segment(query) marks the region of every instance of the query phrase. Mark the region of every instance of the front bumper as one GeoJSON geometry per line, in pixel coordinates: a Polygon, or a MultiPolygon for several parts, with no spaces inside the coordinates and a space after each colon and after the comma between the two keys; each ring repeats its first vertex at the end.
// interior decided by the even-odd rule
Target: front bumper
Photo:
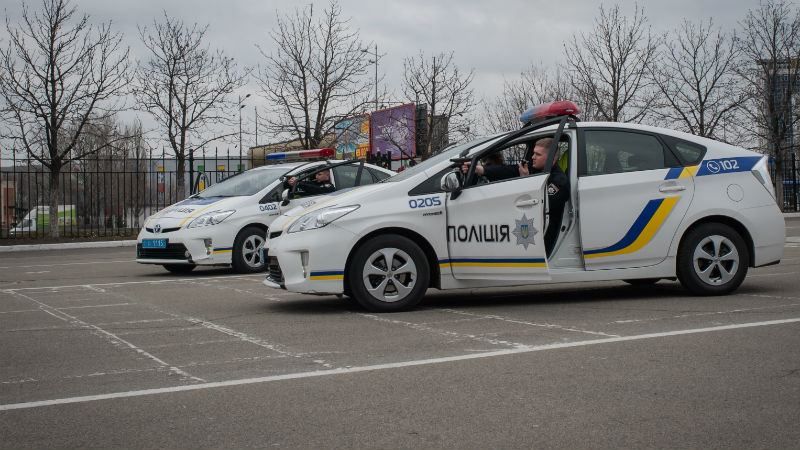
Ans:
{"type": "Polygon", "coordinates": [[[183,229],[167,233],[153,233],[143,228],[137,238],[137,247],[136,262],[144,264],[184,264],[207,265],[231,265],[233,238],[229,233],[219,232],[225,230],[214,230],[212,226],[194,229],[183,229]],[[168,239],[167,249],[143,249],[142,244],[142,239],[168,239]]]}
{"type": "Polygon", "coordinates": [[[355,234],[338,227],[334,223],[320,229],[305,231],[297,233],[283,233],[280,237],[269,242],[268,259],[268,275],[262,284],[272,288],[281,288],[293,292],[312,294],[340,294],[344,292],[344,274],[347,257],[356,240],[355,234]]]}

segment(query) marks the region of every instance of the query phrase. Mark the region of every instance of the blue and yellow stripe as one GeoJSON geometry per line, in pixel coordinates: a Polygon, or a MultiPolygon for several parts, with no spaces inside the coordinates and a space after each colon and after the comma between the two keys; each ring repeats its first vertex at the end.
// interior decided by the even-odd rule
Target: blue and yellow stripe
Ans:
{"type": "Polygon", "coordinates": [[[445,269],[453,267],[468,267],[501,268],[546,268],[547,264],[544,258],[537,258],[497,259],[487,259],[464,258],[460,259],[447,259],[439,260],[440,269],[445,269]]]}
{"type": "Polygon", "coordinates": [[[218,254],[231,253],[233,249],[231,248],[233,247],[227,247],[225,248],[214,248],[213,251],[214,254],[218,254]]]}
{"type": "Polygon", "coordinates": [[[616,243],[608,247],[584,251],[584,257],[588,259],[593,258],[616,256],[636,252],[645,246],[652,240],[676,205],[680,198],[679,196],[674,196],[661,199],[650,200],[646,205],[634,223],[623,237],[616,243]]]}
{"type": "Polygon", "coordinates": [[[682,167],[670,168],[667,173],[664,179],[667,180],[679,179],[683,179],[692,177],[696,175],[700,166],[696,165],[697,166],[682,167]]]}
{"type": "Polygon", "coordinates": [[[310,280],[343,280],[344,276],[344,271],[318,271],[316,272],[311,272],[309,276],[310,280]]]}

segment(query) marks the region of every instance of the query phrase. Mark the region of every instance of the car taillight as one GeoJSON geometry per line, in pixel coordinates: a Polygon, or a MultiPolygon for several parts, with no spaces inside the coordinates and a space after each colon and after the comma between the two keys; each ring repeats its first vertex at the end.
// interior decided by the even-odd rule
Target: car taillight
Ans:
{"type": "Polygon", "coordinates": [[[768,157],[764,156],[753,168],[751,172],[755,177],[764,187],[776,201],[775,189],[772,183],[768,168],[768,157]]]}

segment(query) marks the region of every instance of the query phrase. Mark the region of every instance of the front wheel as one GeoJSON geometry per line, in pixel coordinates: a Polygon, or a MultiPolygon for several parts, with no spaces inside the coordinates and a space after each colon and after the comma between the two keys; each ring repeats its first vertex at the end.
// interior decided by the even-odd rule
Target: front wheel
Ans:
{"type": "Polygon", "coordinates": [[[264,271],[266,267],[262,257],[261,249],[265,242],[265,232],[257,227],[251,226],[242,230],[237,236],[235,240],[232,255],[232,265],[235,271],[239,273],[254,273],[264,271]]]}
{"type": "Polygon", "coordinates": [[[399,235],[382,235],[369,240],[360,247],[355,253],[347,274],[349,288],[354,298],[362,307],[374,312],[392,312],[408,309],[418,304],[423,297],[429,285],[430,275],[429,263],[423,250],[411,240],[399,235]]]}
{"type": "Polygon", "coordinates": [[[722,295],[732,292],[740,286],[744,279],[748,270],[750,259],[749,250],[742,237],[732,227],[719,223],[707,223],[692,229],[684,238],[677,255],[677,275],[684,288],[697,295],[722,295]]]}

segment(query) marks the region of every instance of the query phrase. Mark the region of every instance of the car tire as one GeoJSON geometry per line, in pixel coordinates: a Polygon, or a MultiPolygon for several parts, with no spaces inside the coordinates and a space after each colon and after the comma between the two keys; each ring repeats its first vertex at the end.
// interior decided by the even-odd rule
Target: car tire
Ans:
{"type": "Polygon", "coordinates": [[[232,253],[232,265],[234,270],[238,273],[255,273],[265,271],[266,266],[262,258],[261,248],[265,242],[266,234],[262,229],[254,226],[250,226],[241,230],[234,241],[232,253]]]}
{"type": "Polygon", "coordinates": [[[623,280],[624,282],[634,286],[647,286],[656,284],[662,278],[645,278],[641,279],[629,279],[623,280]]]}
{"type": "Polygon", "coordinates": [[[398,235],[381,235],[367,241],[356,250],[347,272],[348,286],[353,298],[364,308],[373,312],[392,312],[405,310],[413,307],[421,301],[429,285],[430,271],[428,260],[423,250],[408,238],[398,235]]]}
{"type": "Polygon", "coordinates": [[[163,267],[171,273],[176,274],[187,274],[193,271],[197,266],[193,264],[164,264],[163,267]]]}
{"type": "Polygon", "coordinates": [[[693,294],[706,296],[727,294],[738,288],[743,281],[747,273],[750,261],[749,250],[744,240],[736,230],[724,224],[716,223],[706,223],[692,229],[684,236],[677,255],[677,276],[684,288],[693,294]]]}

